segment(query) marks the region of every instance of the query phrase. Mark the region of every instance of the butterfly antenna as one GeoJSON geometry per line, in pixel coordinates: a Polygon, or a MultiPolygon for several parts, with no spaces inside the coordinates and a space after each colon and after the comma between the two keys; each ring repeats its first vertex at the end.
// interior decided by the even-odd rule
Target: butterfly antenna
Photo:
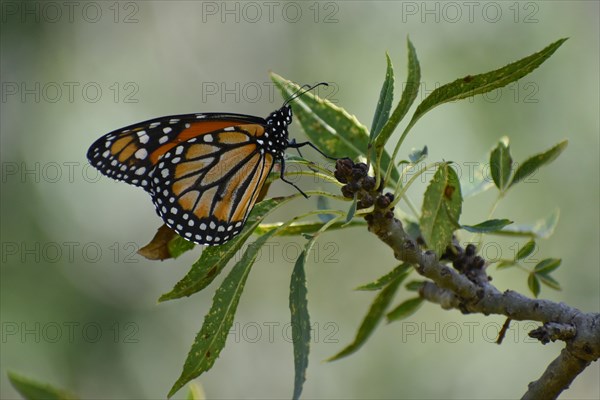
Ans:
{"type": "Polygon", "coordinates": [[[300,87],[297,91],[293,93],[291,97],[286,100],[283,105],[284,106],[288,104],[295,99],[301,96],[307,92],[314,89],[319,86],[329,86],[327,82],[321,82],[311,86],[309,85],[304,85],[300,87]]]}

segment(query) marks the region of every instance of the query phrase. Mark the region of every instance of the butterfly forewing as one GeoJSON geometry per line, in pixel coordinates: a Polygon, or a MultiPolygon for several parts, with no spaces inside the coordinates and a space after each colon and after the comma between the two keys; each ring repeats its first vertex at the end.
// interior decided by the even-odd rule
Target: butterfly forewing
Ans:
{"type": "Polygon", "coordinates": [[[170,116],[149,120],[111,132],[103,136],[94,143],[88,151],[87,156],[91,164],[107,176],[136,186],[140,186],[149,192],[150,186],[149,175],[163,155],[177,145],[209,132],[220,130],[236,125],[252,123],[265,123],[262,118],[239,114],[225,114],[209,113],[207,114],[190,114],[170,116]]]}
{"type": "Polygon", "coordinates": [[[246,124],[244,125],[232,126],[198,135],[182,143],[177,143],[162,156],[156,167],[150,174],[152,198],[158,213],[168,226],[187,239],[202,244],[222,244],[240,232],[276,159],[273,155],[265,151],[262,140],[265,130],[263,124],[246,124]]]}

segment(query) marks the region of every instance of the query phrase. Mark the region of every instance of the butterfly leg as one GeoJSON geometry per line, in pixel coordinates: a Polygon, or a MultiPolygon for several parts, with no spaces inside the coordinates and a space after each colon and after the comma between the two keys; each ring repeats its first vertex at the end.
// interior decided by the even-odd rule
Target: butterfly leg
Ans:
{"type": "Polygon", "coordinates": [[[297,143],[293,138],[288,145],[288,147],[297,149],[299,153],[299,148],[307,145],[311,147],[319,153],[326,158],[333,160],[338,160],[338,158],[328,156],[328,155],[324,153],[319,149],[312,143],[307,141],[308,142],[297,143]]]}
{"type": "Polygon", "coordinates": [[[285,167],[285,162],[282,158],[281,163],[281,165],[280,178],[282,181],[291,185],[299,191],[305,198],[309,198],[309,196],[304,192],[296,185],[292,182],[288,180],[284,177],[285,167]]]}

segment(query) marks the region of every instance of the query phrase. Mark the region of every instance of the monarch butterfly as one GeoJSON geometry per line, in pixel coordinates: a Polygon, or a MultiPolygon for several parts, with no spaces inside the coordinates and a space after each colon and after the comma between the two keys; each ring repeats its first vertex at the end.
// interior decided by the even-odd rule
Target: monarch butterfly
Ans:
{"type": "Polygon", "coordinates": [[[88,161],[104,175],[143,188],[151,195],[156,211],[168,226],[184,238],[197,244],[216,245],[224,243],[240,233],[248,216],[256,201],[268,175],[277,161],[281,164],[280,178],[285,182],[292,185],[306,197],[305,193],[284,177],[285,167],[284,153],[287,148],[298,148],[309,145],[328,158],[310,142],[298,143],[293,139],[289,142],[287,127],[292,121],[292,112],[289,102],[325,82],[310,87],[303,86],[286,101],[281,108],[273,112],[265,119],[252,115],[217,113],[202,113],[168,116],[145,121],[116,130],[101,137],[89,148],[87,155],[88,161]]]}

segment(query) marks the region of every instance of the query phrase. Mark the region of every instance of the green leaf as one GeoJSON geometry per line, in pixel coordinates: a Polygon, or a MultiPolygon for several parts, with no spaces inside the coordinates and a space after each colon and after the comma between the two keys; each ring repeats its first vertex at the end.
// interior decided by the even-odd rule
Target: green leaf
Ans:
{"type": "Polygon", "coordinates": [[[357,209],[357,196],[355,195],[347,214],[345,223],[350,223],[353,219],[357,209]]]}
{"type": "Polygon", "coordinates": [[[548,216],[533,223],[527,224],[513,224],[506,227],[499,231],[492,232],[497,235],[510,236],[521,236],[539,238],[545,239],[550,237],[553,233],[559,219],[560,213],[559,209],[557,209],[552,213],[548,215],[548,216]]]}
{"type": "Polygon", "coordinates": [[[486,73],[475,75],[469,75],[442,86],[434,90],[417,108],[409,124],[409,127],[413,125],[426,113],[437,106],[446,103],[468,98],[480,94],[486,93],[514,82],[530,73],[538,67],[552,55],[567,39],[560,39],[538,52],[506,66],[486,73]]]}
{"type": "Polygon", "coordinates": [[[410,264],[402,263],[395,268],[387,274],[383,276],[372,282],[360,286],[354,289],[356,290],[363,291],[372,291],[381,289],[387,285],[396,278],[401,277],[405,279],[404,275],[408,275],[412,271],[412,267],[410,264]]]}
{"type": "MultiPolygon", "coordinates": [[[[311,234],[317,232],[326,223],[318,222],[302,222],[298,223],[294,223],[277,231],[277,236],[297,236],[305,234],[311,234]]],[[[331,225],[327,230],[333,230],[354,227],[363,227],[367,226],[367,222],[360,220],[353,220],[349,223],[343,222],[337,222],[331,225]]],[[[261,235],[272,230],[277,229],[283,225],[281,222],[277,223],[260,224],[258,228],[254,231],[257,235],[261,235]]]]}
{"type": "MultiPolygon", "coordinates": [[[[358,121],[355,116],[351,115],[345,110],[333,104],[327,100],[321,99],[308,92],[294,100],[291,104],[294,115],[301,125],[311,142],[330,157],[340,158],[347,157],[354,159],[360,156],[367,157],[369,138],[368,129],[358,121]]],[[[288,98],[301,87],[300,86],[283,78],[275,73],[271,73],[271,78],[275,84],[281,91],[284,98],[288,98]]],[[[390,164],[390,154],[384,153],[381,163],[386,166],[390,164]]],[[[395,168],[392,176],[396,181],[400,176],[395,168]]]]}
{"type": "Polygon", "coordinates": [[[364,318],[353,342],[347,346],[341,351],[326,361],[334,361],[349,355],[357,351],[367,340],[383,317],[386,310],[394,296],[401,282],[408,275],[400,275],[389,283],[384,289],[380,291],[372,303],[368,312],[364,318]]]}
{"type": "Polygon", "coordinates": [[[384,154],[381,158],[381,166],[384,171],[388,168],[387,155],[384,151],[384,147],[387,142],[412,105],[418,94],[421,77],[420,67],[415,48],[408,37],[407,39],[408,57],[408,71],[404,89],[400,101],[394,110],[390,118],[385,124],[377,136],[374,141],[374,147],[378,155],[384,154]]]}
{"type": "Polygon", "coordinates": [[[534,272],[539,275],[546,275],[550,273],[559,267],[562,261],[561,259],[552,258],[548,258],[541,261],[534,267],[534,272]]]}
{"type": "Polygon", "coordinates": [[[293,399],[298,399],[301,394],[304,382],[306,378],[306,371],[308,364],[308,358],[310,347],[310,321],[308,309],[305,270],[306,261],[319,235],[326,231],[333,223],[333,220],[323,226],[315,235],[311,236],[306,244],[304,249],[296,261],[291,280],[290,287],[290,296],[289,303],[291,314],[291,319],[294,353],[295,375],[295,379],[293,395],[293,399]]]}
{"type": "Polygon", "coordinates": [[[206,395],[202,386],[195,382],[191,382],[188,386],[188,393],[186,397],[186,400],[204,400],[206,399],[206,395]]]}
{"type": "Polygon", "coordinates": [[[405,286],[405,288],[409,291],[418,291],[422,288],[426,281],[422,280],[415,280],[408,282],[405,286]]]}
{"type": "Polygon", "coordinates": [[[376,137],[381,129],[388,120],[393,100],[394,84],[394,73],[391,60],[388,54],[386,53],[387,68],[383,85],[381,89],[379,99],[374,116],[370,134],[371,140],[376,137]]]}
{"type": "Polygon", "coordinates": [[[39,382],[19,374],[9,371],[7,372],[8,379],[14,388],[24,399],[29,400],[47,399],[50,400],[72,400],[78,398],[70,392],[52,386],[48,384],[39,382]]]}
{"type": "Polygon", "coordinates": [[[412,315],[419,309],[423,302],[423,299],[420,297],[416,297],[407,300],[403,302],[386,315],[388,322],[396,321],[402,319],[404,319],[412,315]]]}
{"type": "Polygon", "coordinates": [[[173,239],[169,241],[168,245],[169,253],[173,258],[176,258],[188,251],[193,249],[195,247],[195,243],[186,240],[177,234],[173,239]]]}
{"type": "MultiPolygon", "coordinates": [[[[317,196],[317,209],[321,210],[325,210],[330,209],[328,198],[323,196],[317,196]]],[[[326,223],[332,219],[334,218],[334,216],[330,214],[318,214],[318,218],[324,223],[326,223]]]]}
{"type": "Polygon", "coordinates": [[[253,243],[248,246],[240,261],[236,263],[231,271],[217,290],[213,298],[213,303],[209,312],[205,317],[203,325],[192,346],[185,362],[181,375],[169,392],[168,397],[172,396],[188,382],[211,368],[225,345],[226,340],[233,322],[236,310],[250,270],[256,259],[260,249],[272,235],[274,231],[261,236],[253,243]]]}
{"type": "Polygon", "coordinates": [[[509,186],[510,187],[519,182],[536,171],[544,165],[548,164],[558,157],[564,150],[567,147],[568,141],[564,140],[545,152],[533,156],[529,158],[521,164],[519,165],[509,186]]]}
{"type": "Polygon", "coordinates": [[[509,268],[514,266],[517,264],[513,261],[505,260],[503,261],[502,261],[496,266],[497,270],[500,270],[509,268]]]}
{"type": "Polygon", "coordinates": [[[538,274],[537,276],[541,282],[542,283],[547,286],[555,290],[559,291],[561,290],[561,286],[560,285],[554,278],[549,275],[545,274],[538,274]]]}
{"type": "Polygon", "coordinates": [[[442,255],[445,249],[452,239],[452,235],[457,226],[457,222],[461,214],[462,202],[461,190],[457,174],[447,163],[443,163],[439,167],[437,171],[426,190],[424,197],[420,222],[420,226],[423,237],[428,247],[436,252],[438,258],[442,255]]]}
{"type": "Polygon", "coordinates": [[[310,340],[310,322],[308,310],[306,281],[304,268],[308,251],[304,249],[296,261],[294,269],[291,278],[289,303],[291,314],[292,336],[293,340],[295,372],[293,399],[298,399],[302,391],[303,385],[306,378],[306,370],[308,366],[308,360],[310,340]]]}
{"type": "Polygon", "coordinates": [[[259,203],[253,208],[243,229],[240,234],[223,245],[217,246],[206,247],[203,251],[200,257],[192,266],[190,270],[183,279],[180,280],[170,292],[164,294],[159,298],[159,302],[180,298],[185,296],[189,296],[207,287],[222,271],[230,260],[243,245],[263,220],[267,214],[286,202],[294,198],[294,196],[267,199],[259,203]]]}
{"type": "Polygon", "coordinates": [[[535,240],[532,239],[526,243],[517,253],[516,258],[516,260],[521,260],[529,256],[535,249],[536,245],[535,240]]]}
{"type": "Polygon", "coordinates": [[[476,225],[461,225],[461,228],[469,232],[476,233],[487,233],[497,231],[510,224],[514,222],[507,219],[492,219],[483,222],[476,225]]]}
{"type": "MultiPolygon", "coordinates": [[[[367,129],[353,116],[349,114],[343,109],[326,100],[320,98],[308,92],[291,102],[294,115],[300,123],[310,140],[319,148],[331,157],[348,157],[355,158],[359,156],[366,156],[368,137],[367,129]]],[[[272,72],[271,78],[275,84],[281,91],[284,98],[288,98],[301,87],[272,72]]]]}
{"type": "Polygon", "coordinates": [[[512,159],[510,153],[510,147],[508,143],[508,138],[504,137],[500,141],[495,149],[490,153],[490,165],[492,177],[496,186],[500,191],[504,191],[508,186],[510,180],[512,164],[512,159]]]}
{"type": "Polygon", "coordinates": [[[537,298],[540,292],[540,283],[538,278],[535,273],[533,273],[533,272],[529,274],[527,283],[530,290],[536,298],[537,298]]]}
{"type": "Polygon", "coordinates": [[[412,150],[408,157],[409,157],[410,163],[415,164],[419,163],[420,162],[426,158],[428,154],[428,148],[426,145],[421,149],[412,149],[412,150]]]}
{"type": "Polygon", "coordinates": [[[487,163],[483,161],[475,162],[464,163],[467,167],[466,171],[464,170],[460,177],[461,189],[463,198],[471,197],[486,191],[494,187],[494,182],[488,178],[486,168],[487,163]]]}

